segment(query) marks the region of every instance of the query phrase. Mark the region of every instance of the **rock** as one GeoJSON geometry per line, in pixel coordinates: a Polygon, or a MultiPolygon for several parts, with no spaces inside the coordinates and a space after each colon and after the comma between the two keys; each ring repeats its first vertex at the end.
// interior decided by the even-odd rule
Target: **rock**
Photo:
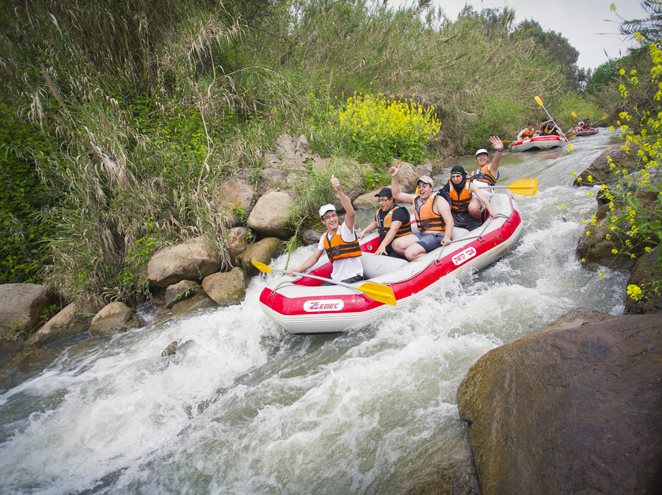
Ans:
{"type": "Polygon", "coordinates": [[[268,265],[272,259],[282,250],[282,242],[279,238],[269,237],[259,241],[248,247],[248,249],[242,254],[242,266],[246,273],[252,275],[257,274],[258,270],[252,265],[251,261],[257,261],[268,265]]]}
{"type": "Polygon", "coordinates": [[[182,280],[191,280],[200,281],[206,276],[219,270],[221,265],[218,257],[207,244],[203,237],[198,237],[174,246],[167,247],[159,251],[149,260],[147,268],[147,278],[150,283],[159,287],[166,287],[182,280]]]}
{"type": "Polygon", "coordinates": [[[36,375],[45,369],[52,361],[56,354],[56,350],[30,347],[14,356],[12,359],[0,367],[0,393],[17,386],[28,379],[36,375]]]}
{"type": "Polygon", "coordinates": [[[126,331],[130,328],[135,328],[141,326],[134,311],[125,304],[121,302],[112,302],[104,307],[95,315],[90,324],[90,334],[96,336],[111,336],[126,331]]]}
{"type": "Polygon", "coordinates": [[[459,415],[468,425],[468,433],[482,494],[541,493],[655,493],[659,486],[659,465],[662,453],[662,315],[597,316],[593,313],[574,312],[537,334],[528,336],[488,352],[469,370],[458,390],[459,415]]]}
{"type": "Polygon", "coordinates": [[[287,222],[289,213],[289,209],[293,202],[291,196],[285,192],[271,191],[260,197],[250,214],[247,223],[249,227],[263,236],[278,237],[285,239],[289,237],[291,233],[287,222]]]}
{"type": "Polygon", "coordinates": [[[399,167],[399,171],[397,177],[403,192],[408,193],[413,193],[416,188],[416,181],[422,174],[417,173],[416,169],[409,163],[394,159],[393,164],[399,167]]]}
{"type": "Polygon", "coordinates": [[[604,221],[598,221],[597,225],[585,227],[585,232],[591,232],[590,236],[582,235],[579,240],[576,250],[578,258],[585,260],[590,265],[599,264],[614,269],[621,269],[630,270],[634,264],[634,260],[628,255],[622,253],[620,244],[616,245],[614,239],[621,239],[606,226],[604,221]],[[619,250],[618,255],[611,254],[614,248],[619,250]],[[610,235],[611,239],[607,239],[606,235],[610,235]]]}
{"type": "Polygon", "coordinates": [[[240,303],[245,297],[246,278],[243,269],[235,267],[229,272],[221,272],[206,276],[202,283],[202,286],[207,295],[220,306],[227,306],[240,303]]]}
{"type": "Polygon", "coordinates": [[[27,340],[26,345],[39,346],[82,333],[88,330],[94,312],[91,307],[82,306],[76,303],[71,303],[63,309],[49,320],[34,334],[27,340]]]}
{"type": "Polygon", "coordinates": [[[382,189],[380,188],[358,196],[353,202],[353,206],[357,209],[372,209],[374,210],[377,206],[377,198],[374,196],[382,189]]]}
{"type": "Polygon", "coordinates": [[[610,159],[620,170],[624,168],[630,172],[635,169],[637,153],[635,147],[630,153],[626,153],[619,144],[618,146],[613,146],[607,149],[586,169],[575,179],[573,185],[578,186],[587,186],[592,187],[597,184],[603,184],[610,185],[614,184],[618,181],[618,177],[610,169],[610,159]]]}
{"type": "Polygon", "coordinates": [[[172,317],[179,316],[198,310],[213,308],[218,305],[204,293],[202,292],[190,298],[175,304],[172,309],[172,317]]]}
{"type": "Polygon", "coordinates": [[[226,241],[229,255],[233,261],[239,258],[246,248],[248,244],[249,230],[244,227],[235,227],[228,230],[226,241]]]}
{"type": "Polygon", "coordinates": [[[189,280],[183,280],[167,287],[165,295],[165,303],[168,308],[172,308],[176,303],[191,297],[197,294],[202,290],[201,286],[197,282],[189,280]]]}
{"type": "Polygon", "coordinates": [[[313,229],[306,229],[302,235],[302,241],[304,245],[308,245],[313,244],[317,245],[323,233],[322,231],[318,231],[313,229]]]}
{"type": "Polygon", "coordinates": [[[284,189],[288,189],[295,183],[296,177],[296,173],[291,173],[272,167],[267,167],[262,170],[261,176],[260,189],[266,192],[284,189]]]}
{"type": "Polygon", "coordinates": [[[40,321],[42,313],[50,306],[59,302],[56,294],[49,288],[42,285],[28,283],[0,284],[0,340],[12,340],[22,339],[35,329],[40,321]]]}
{"type": "Polygon", "coordinates": [[[244,223],[246,219],[255,195],[255,187],[242,179],[234,178],[223,182],[214,190],[214,200],[218,202],[221,210],[225,213],[228,225],[233,226],[244,223]]]}
{"type": "Polygon", "coordinates": [[[659,281],[662,280],[662,267],[660,261],[660,247],[658,246],[651,251],[641,256],[636,262],[627,285],[633,284],[639,286],[643,292],[642,300],[636,301],[626,296],[625,314],[647,314],[662,313],[662,287],[659,286],[659,281]]]}
{"type": "Polygon", "coordinates": [[[184,342],[180,339],[173,342],[167,346],[161,354],[161,357],[166,357],[173,356],[177,354],[182,354],[195,344],[195,341],[189,339],[184,342]]]}

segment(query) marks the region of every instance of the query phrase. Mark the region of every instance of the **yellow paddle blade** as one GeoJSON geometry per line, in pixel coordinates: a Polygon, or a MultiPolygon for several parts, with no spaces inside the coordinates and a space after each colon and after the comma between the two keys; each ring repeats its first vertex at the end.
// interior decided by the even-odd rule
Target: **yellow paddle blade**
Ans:
{"type": "Polygon", "coordinates": [[[253,266],[259,270],[260,272],[267,273],[272,273],[273,269],[269,266],[263,263],[256,261],[252,260],[251,262],[253,266]]]}
{"type": "Polygon", "coordinates": [[[391,287],[384,285],[371,282],[366,282],[356,287],[356,289],[360,291],[370,298],[382,303],[394,306],[396,305],[396,299],[393,291],[391,287]]]}
{"type": "Polygon", "coordinates": [[[537,178],[524,178],[515,181],[509,185],[504,186],[516,194],[523,195],[531,196],[535,196],[538,190],[539,182],[537,178]]]}
{"type": "Polygon", "coordinates": [[[543,101],[542,100],[539,96],[535,96],[534,98],[536,102],[540,107],[544,107],[543,101]]]}

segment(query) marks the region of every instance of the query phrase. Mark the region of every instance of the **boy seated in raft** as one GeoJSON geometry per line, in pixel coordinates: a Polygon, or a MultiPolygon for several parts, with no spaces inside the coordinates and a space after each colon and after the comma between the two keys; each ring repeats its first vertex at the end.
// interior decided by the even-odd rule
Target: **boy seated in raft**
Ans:
{"type": "Polygon", "coordinates": [[[408,210],[404,207],[396,205],[390,188],[384,187],[375,195],[378,199],[379,204],[375,214],[375,219],[359,233],[359,240],[363,238],[367,233],[371,232],[377,228],[381,242],[374,254],[404,258],[405,248],[410,243],[416,242],[418,240],[412,232],[410,215],[408,210]]]}

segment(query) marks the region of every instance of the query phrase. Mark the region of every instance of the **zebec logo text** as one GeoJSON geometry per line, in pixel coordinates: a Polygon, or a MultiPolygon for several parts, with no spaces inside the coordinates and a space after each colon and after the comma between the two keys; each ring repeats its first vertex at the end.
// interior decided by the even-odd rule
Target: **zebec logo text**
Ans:
{"type": "Polygon", "coordinates": [[[344,302],[339,299],[327,299],[325,300],[310,300],[305,302],[303,307],[304,311],[309,312],[338,311],[341,311],[344,307],[344,302]]]}

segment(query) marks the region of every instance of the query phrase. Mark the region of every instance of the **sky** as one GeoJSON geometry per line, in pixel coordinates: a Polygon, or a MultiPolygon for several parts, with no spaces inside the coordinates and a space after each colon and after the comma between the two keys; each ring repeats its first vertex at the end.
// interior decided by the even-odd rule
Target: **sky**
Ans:
{"type": "MultiPolygon", "coordinates": [[[[434,7],[441,7],[448,18],[455,20],[459,11],[467,4],[471,5],[479,11],[485,8],[498,8],[509,7],[515,11],[515,25],[526,19],[532,19],[539,23],[546,31],[555,31],[563,35],[579,53],[577,67],[594,69],[612,58],[618,58],[626,54],[628,45],[618,33],[620,21],[617,14],[627,20],[647,17],[639,0],[466,0],[431,0],[434,7]],[[616,5],[616,14],[609,9],[612,3],[616,5]]],[[[388,3],[394,6],[412,5],[413,0],[392,0],[388,3]]]]}

